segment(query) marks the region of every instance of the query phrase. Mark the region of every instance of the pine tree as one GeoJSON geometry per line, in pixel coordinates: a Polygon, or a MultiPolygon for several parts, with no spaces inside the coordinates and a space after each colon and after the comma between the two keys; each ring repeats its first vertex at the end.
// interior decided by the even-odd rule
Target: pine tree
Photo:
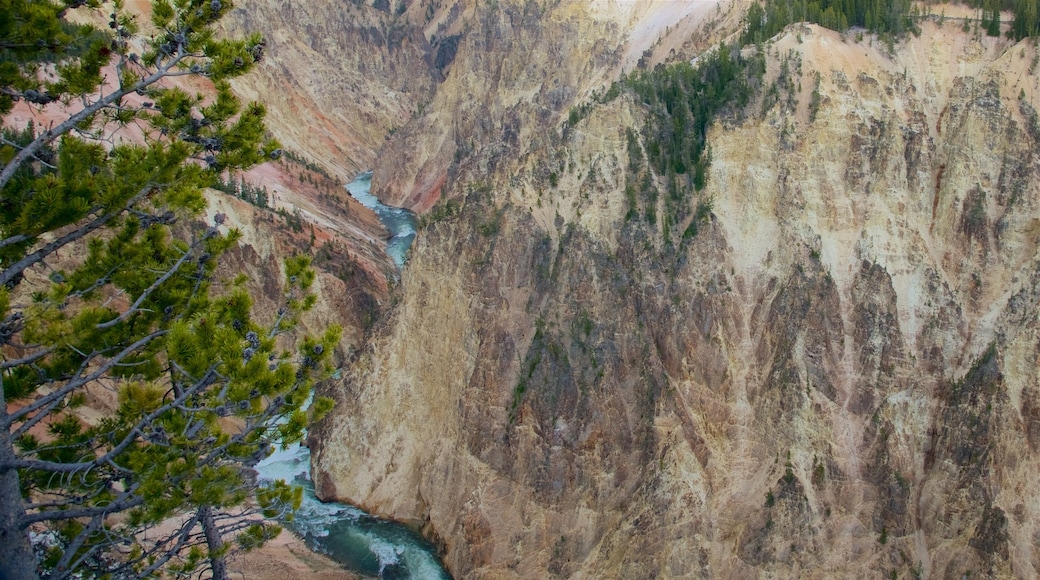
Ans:
{"type": "Polygon", "coordinates": [[[309,419],[331,407],[325,399],[302,411],[314,380],[322,376],[339,331],[333,327],[319,338],[281,339],[315,298],[307,292],[315,275],[304,258],[287,260],[285,300],[275,320],[260,322],[251,316],[252,301],[241,278],[222,283],[220,293],[211,290],[219,254],[237,241],[237,231],[221,234],[222,217],[207,225],[193,221],[205,204],[201,192],[224,171],[244,168],[281,153],[265,135],[263,106],[256,103],[241,104],[226,80],[247,70],[263,56],[262,38],[217,39],[211,27],[231,6],[230,0],[154,0],[150,23],[139,23],[120,2],[92,0],[0,0],[0,113],[5,119],[19,101],[60,120],[48,127],[5,128],[0,143],[0,437],[0,578],[147,577],[162,573],[187,574],[207,566],[215,578],[226,578],[225,558],[233,550],[258,546],[278,530],[270,518],[291,512],[300,502],[300,491],[283,483],[259,487],[249,469],[273,449],[299,440],[309,419]],[[101,420],[87,423],[77,411],[101,388],[117,393],[119,407],[101,420]],[[110,30],[69,24],[63,17],[68,10],[104,10],[110,30]],[[179,76],[208,77],[216,87],[210,97],[181,90],[166,81],[179,76]],[[140,127],[144,139],[121,139],[119,128],[140,127]],[[32,544],[30,534],[49,540],[32,544]]]}
{"type": "Polygon", "coordinates": [[[1040,32],[1040,9],[1038,9],[1039,0],[1015,0],[1013,5],[1014,15],[1014,19],[1008,34],[1013,38],[1017,40],[1028,37],[1037,37],[1040,32]]]}
{"type": "Polygon", "coordinates": [[[1001,23],[1000,18],[1000,4],[995,0],[989,0],[984,6],[983,13],[984,26],[988,36],[999,36],[1001,23]]]}

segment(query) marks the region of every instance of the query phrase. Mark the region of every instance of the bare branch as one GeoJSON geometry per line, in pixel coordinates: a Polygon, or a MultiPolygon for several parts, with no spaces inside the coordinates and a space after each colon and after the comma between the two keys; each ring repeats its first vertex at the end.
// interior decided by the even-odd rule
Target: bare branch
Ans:
{"type": "Polygon", "coordinates": [[[17,234],[1,240],[0,241],[0,248],[6,247],[6,246],[30,240],[29,237],[23,234],[17,234]]]}
{"type": "Polygon", "coordinates": [[[280,333],[280,326],[283,321],[289,313],[289,309],[288,305],[281,307],[278,311],[278,317],[274,323],[268,335],[268,339],[273,338],[280,333]]]}
{"type": "MultiPolygon", "coordinates": [[[[151,341],[167,334],[169,330],[158,330],[143,337],[126,347],[88,375],[70,380],[62,387],[54,392],[39,399],[10,415],[9,421],[13,423],[42,407],[48,405],[54,400],[63,398],[79,387],[94,381],[106,374],[115,366],[128,356],[147,345],[151,341]]],[[[82,363],[84,365],[94,358],[95,354],[82,363]]],[[[23,432],[28,429],[23,426],[18,429],[23,432]]],[[[82,365],[78,375],[84,369],[82,365]]]]}
{"type": "MultiPolygon", "coordinates": [[[[122,469],[115,465],[112,461],[143,434],[144,427],[151,424],[164,413],[175,407],[210,383],[210,379],[215,372],[216,365],[212,365],[209,372],[194,385],[172,401],[159,407],[144,417],[131,429],[121,442],[103,455],[92,460],[70,463],[65,463],[37,460],[16,459],[5,463],[0,463],[0,468],[21,468],[58,473],[73,473],[90,469],[103,464],[108,464],[117,470],[122,469]]],[[[165,334],[166,330],[158,333],[165,334]]]]}
{"type": "MultiPolygon", "coordinates": [[[[50,405],[55,400],[60,401],[70,392],[77,387],[67,384],[61,388],[42,397],[9,415],[0,424],[0,428],[7,429],[12,425],[33,413],[37,414],[28,420],[29,424],[24,424],[11,434],[13,438],[18,438],[40,421],[45,414],[36,413],[39,408],[50,405]]],[[[94,357],[90,356],[81,361],[80,365],[73,377],[81,375],[87,368],[94,357]]]]}
{"type": "Polygon", "coordinates": [[[25,511],[43,511],[55,509],[64,509],[73,503],[81,504],[97,498],[100,494],[106,491],[111,491],[110,486],[115,478],[105,478],[93,483],[92,486],[94,489],[88,492],[75,494],[54,489],[45,490],[47,495],[57,496],[63,499],[44,502],[32,503],[26,504],[25,511]]]}
{"type": "MultiPolygon", "coordinates": [[[[179,530],[155,544],[151,550],[147,550],[137,561],[143,561],[147,557],[156,552],[162,552],[162,556],[149,566],[138,573],[138,577],[145,578],[149,577],[163,566],[176,555],[180,554],[183,548],[188,545],[192,538],[191,531],[198,523],[200,514],[196,511],[192,518],[186,521],[179,530]],[[178,540],[171,546],[165,547],[174,537],[178,540]]],[[[126,564],[129,566],[136,562],[126,564]]]]}
{"type": "Polygon", "coordinates": [[[96,517],[97,516],[106,516],[112,513],[121,512],[143,504],[146,498],[135,495],[138,487],[134,487],[124,492],[116,499],[109,503],[102,506],[87,507],[75,509],[50,510],[24,514],[20,520],[21,527],[25,528],[35,523],[46,521],[54,521],[96,517]]]}
{"type": "Polygon", "coordinates": [[[62,559],[55,565],[54,570],[50,576],[53,577],[68,570],[74,569],[92,554],[96,550],[101,547],[96,545],[90,547],[85,553],[79,554],[88,538],[94,534],[102,527],[103,519],[101,515],[95,515],[90,520],[89,524],[82,529],[72,541],[68,545],[64,547],[64,553],[62,559]],[[80,557],[76,560],[76,564],[72,564],[72,560],[78,553],[80,557]]]}
{"type": "Polygon", "coordinates": [[[6,360],[0,362],[0,370],[4,370],[32,363],[40,359],[53,352],[54,348],[52,347],[47,347],[39,351],[20,359],[6,360]]]}

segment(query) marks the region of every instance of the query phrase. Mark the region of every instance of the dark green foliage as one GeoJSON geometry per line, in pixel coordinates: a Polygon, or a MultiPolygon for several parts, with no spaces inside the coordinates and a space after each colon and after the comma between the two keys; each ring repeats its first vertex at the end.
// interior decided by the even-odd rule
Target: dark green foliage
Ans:
{"type": "MultiPolygon", "coordinates": [[[[109,49],[103,35],[88,27],[69,23],[57,17],[65,8],[63,4],[47,2],[32,2],[25,0],[0,0],[0,87],[11,90],[0,91],[0,115],[9,112],[16,98],[22,98],[35,104],[45,104],[58,99],[65,93],[77,91],[82,80],[98,79],[100,67],[106,60],[105,55],[109,49]],[[47,83],[41,83],[35,72],[43,63],[62,63],[66,56],[82,57],[77,63],[63,62],[64,78],[47,83]]],[[[94,0],[89,5],[94,8],[100,4],[94,0]]]]}
{"type": "Polygon", "coordinates": [[[773,37],[791,23],[800,22],[811,22],[834,30],[843,31],[851,27],[862,27],[874,32],[891,34],[897,36],[917,30],[913,15],[913,3],[909,0],[766,0],[764,6],[756,2],[749,9],[745,18],[745,28],[740,38],[743,44],[761,43],[773,37]]]}
{"type": "Polygon", "coordinates": [[[627,150],[629,158],[628,169],[630,173],[638,173],[643,167],[644,162],[642,150],[640,146],[639,141],[634,131],[630,128],[626,128],[626,136],[627,150]]]}
{"type": "Polygon", "coordinates": [[[999,2],[996,0],[989,0],[984,3],[983,8],[982,25],[988,36],[1000,36],[1001,17],[999,2]]]}
{"type": "Polygon", "coordinates": [[[441,221],[454,217],[460,213],[462,208],[460,203],[454,200],[443,199],[438,203],[426,214],[421,217],[421,226],[423,228],[441,221]]]}
{"type": "Polygon", "coordinates": [[[1020,40],[1027,37],[1036,38],[1040,35],[1040,0],[970,0],[965,3],[983,12],[982,13],[980,24],[989,36],[996,36],[1000,35],[1001,17],[1001,12],[1012,12],[1014,17],[1011,25],[1006,35],[1014,40],[1020,40]]]}
{"type": "Polygon", "coordinates": [[[813,71],[814,87],[811,96],[808,110],[810,123],[814,121],[818,113],[822,98],[819,90],[821,82],[821,74],[817,71],[813,71]]]}
{"type": "Polygon", "coordinates": [[[266,186],[257,186],[247,183],[244,179],[240,179],[238,183],[231,181],[225,181],[218,178],[211,187],[213,188],[243,200],[260,208],[265,209],[269,207],[270,194],[266,186]]]}
{"type": "Polygon", "coordinates": [[[635,131],[625,131],[629,161],[626,187],[627,219],[631,220],[638,215],[641,200],[644,220],[652,226],[660,222],[666,243],[671,243],[673,229],[687,221],[693,209],[697,213],[682,231],[681,240],[695,236],[698,227],[710,214],[711,202],[703,199],[694,202],[694,196],[706,186],[711,157],[707,144],[707,130],[720,114],[739,116],[758,90],[765,70],[764,57],[759,52],[745,58],[739,50],[723,44],[695,66],[685,62],[631,75],[624,81],[625,85],[648,109],[647,122],[642,131],[643,148],[635,131]],[[668,190],[663,198],[666,215],[658,216],[659,193],[651,174],[663,179],[668,190]]]}
{"type": "Polygon", "coordinates": [[[571,109],[568,115],[567,124],[572,127],[576,125],[587,115],[589,110],[591,107],[591,103],[584,103],[571,109]]]}
{"type": "Polygon", "coordinates": [[[711,201],[702,199],[698,204],[694,217],[683,234],[683,239],[689,239],[696,236],[698,232],[699,224],[705,223],[710,219],[712,207],[711,201]]]}
{"type": "MultiPolygon", "coordinates": [[[[309,418],[329,410],[330,401],[316,400],[310,414],[302,409],[314,381],[324,375],[339,331],[334,327],[317,339],[278,340],[316,300],[308,291],[315,276],[305,257],[287,260],[284,302],[275,318],[254,320],[244,278],[220,281],[221,292],[210,292],[220,254],[239,239],[220,215],[212,225],[193,222],[205,204],[202,192],[222,174],[278,157],[280,149],[266,135],[262,105],[238,102],[225,79],[247,71],[263,54],[261,38],[216,40],[211,25],[232,6],[231,0],[156,0],[151,3],[154,24],[161,33],[141,40],[147,49],[140,57],[129,50],[136,26],[119,1],[111,4],[111,34],[71,25],[61,19],[66,6],[45,0],[0,0],[0,115],[8,112],[17,98],[65,117],[43,129],[5,130],[0,151],[0,380],[0,577],[29,578],[54,571],[52,577],[192,575],[203,564],[217,577],[230,548],[219,537],[236,531],[242,547],[256,547],[277,530],[266,518],[291,512],[299,503],[300,490],[284,484],[258,488],[249,470],[277,445],[298,442],[309,418]],[[117,408],[95,424],[85,424],[75,413],[94,388],[118,393],[117,408]],[[212,78],[215,90],[209,97],[162,86],[159,81],[174,73],[212,78]],[[28,541],[28,528],[53,530],[60,545],[35,563],[28,541]],[[134,144],[109,138],[120,127],[133,122],[148,138],[134,144]],[[100,70],[112,61],[122,73],[102,94],[100,70]],[[83,103],[82,112],[69,113],[50,104],[61,98],[83,103]],[[178,521],[165,536],[153,528],[162,521],[178,521]],[[37,74],[43,63],[53,63],[54,76],[37,74]],[[21,283],[30,270],[38,277],[31,289],[21,283]],[[146,101],[138,106],[123,98],[135,92],[146,101]],[[217,536],[203,538],[198,527],[214,530],[217,536]],[[242,516],[233,522],[225,517],[231,509],[242,516]]],[[[249,190],[255,204],[263,203],[259,190],[249,190]]]]}
{"type": "MultiPolygon", "coordinates": [[[[1026,37],[1037,38],[1040,34],[1040,0],[1011,0],[1011,8],[1014,13],[1014,19],[1008,33],[1013,39],[1018,40],[1026,37]]],[[[1004,3],[1006,8],[1007,0],[1004,3]]]]}
{"type": "Polygon", "coordinates": [[[478,224],[477,228],[480,234],[485,237],[493,236],[498,233],[501,222],[501,212],[492,212],[488,219],[478,224]]]}
{"type": "Polygon", "coordinates": [[[300,154],[285,148],[284,153],[285,158],[299,165],[301,165],[310,171],[318,174],[329,180],[335,179],[330,175],[326,169],[300,154]]]}
{"type": "MultiPolygon", "coordinates": [[[[788,25],[797,22],[810,22],[838,31],[844,31],[851,27],[861,27],[880,34],[899,36],[908,32],[917,33],[918,29],[915,21],[916,11],[911,0],[765,0],[764,5],[756,2],[750,6],[745,18],[745,28],[741,37],[741,43],[761,43],[776,35],[788,25]]],[[[1040,37],[1040,0],[968,0],[967,4],[982,11],[981,26],[989,36],[1000,35],[1001,11],[1011,11],[1015,16],[1007,35],[1015,40],[1040,37]]],[[[965,32],[970,31],[970,24],[966,19],[962,27],[965,32]]]]}
{"type": "Polygon", "coordinates": [[[283,218],[285,226],[294,233],[303,233],[303,217],[299,208],[294,208],[292,212],[288,212],[283,208],[279,208],[275,211],[283,218]]]}
{"type": "Polygon", "coordinates": [[[520,377],[514,391],[509,413],[510,424],[517,419],[516,412],[521,403],[527,390],[529,381],[531,381],[535,371],[541,363],[543,354],[547,345],[543,327],[544,323],[539,319],[536,323],[536,331],[526,357],[522,366],[520,377]]]}
{"type": "Polygon", "coordinates": [[[707,130],[717,114],[724,110],[739,110],[746,106],[764,72],[764,58],[759,55],[745,59],[739,51],[723,44],[713,53],[702,60],[696,67],[684,62],[647,73],[642,71],[629,77],[626,84],[648,108],[651,115],[643,135],[648,143],[647,160],[658,175],[673,173],[685,177],[683,185],[695,185],[694,178],[707,168],[708,160],[705,154],[707,130]]]}

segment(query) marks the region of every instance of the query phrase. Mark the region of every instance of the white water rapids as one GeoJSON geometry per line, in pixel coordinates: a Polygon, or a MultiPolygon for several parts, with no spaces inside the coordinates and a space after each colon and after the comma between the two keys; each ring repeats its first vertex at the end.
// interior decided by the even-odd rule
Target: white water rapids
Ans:
{"type": "Polygon", "coordinates": [[[310,450],[301,444],[286,450],[278,449],[269,457],[255,466],[261,481],[281,480],[304,487],[303,501],[293,520],[284,525],[301,537],[313,549],[329,556],[352,571],[385,579],[413,579],[432,580],[449,579],[450,575],[442,567],[433,546],[402,524],[373,517],[352,506],[335,503],[323,503],[316,498],[310,475],[310,450]]]}
{"type": "MultiPolygon", "coordinates": [[[[327,555],[354,572],[386,579],[442,580],[452,578],[442,566],[433,545],[402,524],[377,518],[349,505],[321,502],[316,497],[310,475],[310,450],[302,445],[285,450],[279,449],[256,466],[259,481],[281,480],[304,487],[303,503],[291,522],[285,522],[286,526],[304,539],[311,548],[327,555]]],[[[386,206],[369,193],[372,173],[366,171],[345,187],[349,193],[363,205],[373,210],[392,236],[388,241],[387,251],[399,269],[403,267],[408,250],[416,234],[417,221],[414,213],[406,209],[386,206]]]]}
{"type": "Polygon", "coordinates": [[[384,205],[375,196],[370,193],[372,172],[365,172],[360,174],[351,182],[345,186],[350,195],[365,207],[374,211],[381,222],[390,232],[392,236],[387,243],[387,251],[399,269],[403,267],[409,248],[416,235],[417,220],[414,213],[406,209],[384,205]]]}

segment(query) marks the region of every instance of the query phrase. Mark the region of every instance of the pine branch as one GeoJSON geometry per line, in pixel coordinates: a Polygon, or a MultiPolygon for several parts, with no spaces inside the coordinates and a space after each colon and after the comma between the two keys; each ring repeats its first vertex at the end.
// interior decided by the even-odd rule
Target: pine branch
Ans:
{"type": "MultiPolygon", "coordinates": [[[[108,464],[118,470],[122,470],[111,461],[118,456],[140,437],[144,435],[144,427],[151,424],[164,413],[174,408],[209,384],[209,379],[215,372],[216,364],[214,364],[208,373],[193,386],[176,399],[159,407],[141,419],[129,431],[123,440],[103,455],[92,460],[86,461],[65,463],[41,460],[32,460],[18,459],[5,463],[0,463],[0,469],[11,468],[28,469],[56,473],[72,473],[88,470],[101,465],[108,464]]],[[[158,331],[159,334],[165,334],[169,331],[158,331]]]]}
{"type": "Polygon", "coordinates": [[[38,151],[59,137],[76,128],[79,124],[110,104],[117,102],[130,93],[142,90],[148,87],[169,75],[171,70],[182,60],[187,56],[179,46],[178,53],[165,63],[158,67],[155,72],[131,86],[118,89],[90,104],[80,111],[70,116],[55,128],[47,130],[15,155],[13,159],[0,171],[0,189],[4,188],[13,177],[18,168],[35,156],[38,151]]]}
{"type": "Polygon", "coordinates": [[[50,510],[23,514],[20,522],[22,529],[37,523],[47,521],[57,521],[104,516],[114,513],[124,511],[141,505],[146,501],[143,496],[135,495],[138,487],[134,487],[122,493],[117,499],[102,506],[88,507],[69,509],[50,510]]]}
{"type": "MultiPolygon", "coordinates": [[[[43,397],[11,414],[8,420],[8,426],[56,400],[60,400],[77,389],[104,376],[121,361],[145,346],[153,340],[167,334],[169,330],[160,330],[151,333],[139,339],[126,347],[88,375],[69,380],[65,385],[50,394],[43,397]]],[[[99,354],[93,352],[82,364],[76,375],[80,375],[88,363],[99,354]]],[[[14,433],[16,438],[32,427],[23,425],[14,433]]],[[[47,416],[43,414],[37,414],[30,421],[39,421],[38,417],[47,416]]]]}
{"type": "Polygon", "coordinates": [[[96,329],[105,329],[110,328],[124,321],[133,314],[139,311],[142,303],[156,290],[165,282],[170,279],[191,256],[194,249],[201,245],[201,242],[197,241],[184,252],[181,257],[167,272],[141,293],[132,305],[124,312],[117,317],[106,322],[97,324],[96,329]]]}
{"type": "MultiPolygon", "coordinates": [[[[49,406],[55,401],[60,401],[78,386],[71,386],[69,381],[61,388],[25,406],[6,417],[4,422],[0,424],[0,428],[7,430],[15,423],[28,416],[30,418],[11,434],[14,439],[23,435],[43,418],[47,414],[37,412],[42,407],[49,406]]],[[[87,368],[94,357],[93,355],[81,361],[80,366],[73,377],[81,375],[87,368]]]]}
{"type": "Polygon", "coordinates": [[[23,234],[17,234],[1,240],[0,241],[0,249],[10,245],[28,241],[29,237],[23,234]]]}
{"type": "Polygon", "coordinates": [[[52,347],[47,347],[39,351],[19,359],[5,360],[0,363],[0,370],[5,370],[32,363],[40,359],[53,352],[54,348],[52,347]]]}
{"type": "Polygon", "coordinates": [[[49,576],[50,580],[66,576],[65,571],[76,569],[101,546],[93,545],[81,553],[83,547],[89,537],[93,535],[102,527],[103,519],[101,515],[92,516],[90,521],[64,549],[63,557],[54,567],[53,571],[49,576]],[[73,564],[73,560],[78,554],[79,556],[73,564]]]}
{"type": "Polygon", "coordinates": [[[52,253],[68,244],[78,240],[102,227],[152,192],[158,185],[149,183],[130,199],[124,206],[86,223],[36,251],[26,256],[11,266],[0,272],[0,285],[9,286],[28,268],[41,261],[52,253]]]}
{"type": "MultiPolygon", "coordinates": [[[[47,199],[32,196],[34,183],[21,180],[26,171],[39,178],[75,181],[85,194],[65,199],[31,229],[3,228],[0,249],[11,254],[0,267],[0,285],[16,289],[30,269],[46,267],[61,250],[91,241],[91,253],[81,260],[74,289],[55,275],[48,290],[66,296],[60,306],[76,314],[63,314],[46,302],[42,311],[15,304],[12,315],[0,322],[0,341],[9,352],[0,354],[0,381],[17,378],[19,389],[45,386],[53,392],[38,393],[10,409],[0,389],[0,481],[4,501],[0,508],[6,541],[0,544],[0,576],[35,577],[37,572],[26,528],[63,530],[63,543],[49,578],[98,575],[128,577],[199,574],[202,568],[224,577],[225,539],[254,525],[248,544],[261,543],[267,537],[254,526],[262,522],[259,508],[240,509],[258,488],[244,471],[267,454],[282,432],[272,421],[299,408],[283,402],[309,383],[310,371],[299,370],[294,384],[290,375],[242,367],[233,348],[236,335],[224,327],[226,314],[233,313],[235,331],[253,327],[247,303],[215,300],[208,294],[209,268],[199,253],[224,250],[227,244],[208,242],[216,227],[200,240],[182,240],[182,232],[163,227],[142,232],[131,224],[114,232],[130,211],[142,218],[140,226],[173,224],[173,212],[146,220],[148,199],[167,190],[178,193],[172,203],[195,207],[197,188],[218,164],[249,166],[274,145],[261,135],[263,110],[258,104],[244,110],[220,79],[242,73],[258,58],[263,43],[211,39],[209,25],[229,9],[230,1],[188,5],[176,2],[171,15],[152,14],[159,32],[143,62],[125,52],[132,27],[117,29],[116,85],[98,81],[100,66],[112,66],[103,44],[92,44],[85,57],[71,55],[60,96],[79,111],[53,110],[61,116],[41,134],[19,133],[0,169],[0,191],[14,199],[31,199],[30,215],[47,214],[47,199]],[[139,371],[145,400],[120,403],[119,412],[85,430],[66,410],[88,388],[113,380],[117,387],[128,386],[139,371]],[[161,88],[164,77],[211,76],[218,81],[219,105],[203,106],[204,97],[161,88]],[[121,308],[97,303],[95,293],[113,284],[138,288],[121,308]],[[120,144],[119,155],[104,155],[116,144],[115,131],[126,125],[139,126],[148,145],[120,144]],[[198,319],[197,332],[221,334],[164,345],[172,329],[198,319]],[[173,300],[187,300],[187,311],[147,314],[168,287],[173,300]],[[89,316],[90,339],[60,339],[80,314],[89,316]],[[158,106],[129,104],[125,97],[159,91],[158,106]],[[22,439],[54,420],[50,442],[22,439]],[[138,251],[155,253],[162,266],[135,266],[138,251]],[[237,429],[212,422],[214,415],[240,418],[237,429]],[[177,355],[191,356],[190,373],[177,372],[177,355]],[[32,329],[38,336],[58,336],[39,345],[25,335],[32,329]],[[178,518],[173,530],[160,530],[158,521],[178,518]],[[134,244],[137,234],[146,235],[153,246],[134,244]],[[192,551],[209,547],[209,563],[192,551]],[[219,328],[212,331],[202,321],[212,316],[219,328]],[[188,53],[188,45],[206,46],[198,53],[188,53]],[[200,160],[198,147],[215,153],[200,160]],[[200,109],[211,118],[196,119],[193,112],[200,109]],[[198,273],[192,273],[193,257],[199,257],[198,273]],[[113,177],[125,184],[112,190],[113,177]],[[167,247],[164,235],[177,240],[167,247]],[[116,236],[106,245],[106,231],[116,236]],[[168,365],[170,385],[162,373],[168,365]]],[[[27,92],[17,96],[43,106],[56,97],[27,92]]],[[[281,313],[276,333],[293,322],[292,313],[281,313]]],[[[279,486],[271,501],[289,498],[279,486]]],[[[271,504],[272,513],[286,506],[271,504]]]]}
{"type": "Polygon", "coordinates": [[[25,506],[25,511],[44,511],[58,509],[65,509],[71,504],[82,504],[95,499],[104,492],[111,491],[110,485],[115,481],[114,477],[104,478],[93,483],[94,489],[88,493],[72,494],[51,489],[46,491],[47,495],[57,496],[63,499],[44,502],[30,503],[25,506]]]}
{"type": "Polygon", "coordinates": [[[197,525],[200,516],[197,512],[183,524],[179,530],[156,542],[150,550],[146,550],[138,559],[121,568],[112,571],[117,578],[120,570],[139,562],[144,561],[155,553],[163,553],[158,559],[146,568],[137,573],[137,577],[146,578],[151,576],[175,556],[179,555],[192,539],[191,530],[197,525]],[[175,537],[177,542],[167,548],[166,543],[171,542],[175,537]]]}

